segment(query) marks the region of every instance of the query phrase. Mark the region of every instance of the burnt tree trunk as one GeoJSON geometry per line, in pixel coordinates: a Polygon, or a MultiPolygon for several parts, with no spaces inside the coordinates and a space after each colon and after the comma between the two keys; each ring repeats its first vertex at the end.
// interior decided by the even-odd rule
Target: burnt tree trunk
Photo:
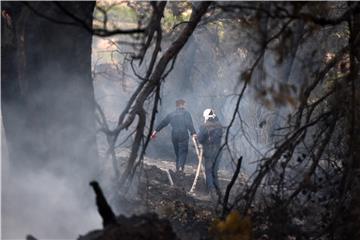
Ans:
{"type": "MultiPolygon", "coordinates": [[[[349,106],[347,106],[346,113],[349,127],[348,152],[348,158],[346,166],[347,170],[348,185],[350,196],[349,215],[345,217],[345,221],[346,227],[343,235],[345,239],[360,239],[360,148],[359,150],[360,142],[360,99],[359,101],[360,93],[359,79],[360,73],[360,53],[359,49],[360,37],[360,18],[359,14],[353,14],[349,21],[350,36],[349,40],[350,50],[350,72],[348,79],[351,85],[351,90],[349,102],[349,106]]],[[[359,12],[360,8],[358,5],[357,9],[359,12]]]]}
{"type": "MultiPolygon", "coordinates": [[[[91,73],[91,57],[92,35],[53,2],[27,2],[29,3],[3,2],[2,9],[9,13],[10,24],[3,20],[3,28],[7,33],[2,35],[2,114],[9,154],[10,168],[25,169],[40,168],[47,165],[51,165],[60,172],[65,171],[76,174],[81,168],[90,175],[94,174],[97,159],[94,114],[94,97],[91,73]],[[51,20],[72,23],[70,24],[61,24],[51,20]],[[66,169],[62,166],[71,166],[66,169]]],[[[60,4],[87,25],[92,26],[92,16],[95,2],[64,2],[60,4]]],[[[2,19],[6,20],[3,14],[2,19]]]]}

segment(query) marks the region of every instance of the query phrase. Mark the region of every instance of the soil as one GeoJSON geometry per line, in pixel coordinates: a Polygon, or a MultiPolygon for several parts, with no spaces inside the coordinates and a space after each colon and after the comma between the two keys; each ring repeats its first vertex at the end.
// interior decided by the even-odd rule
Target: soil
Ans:
{"type": "MultiPolygon", "coordinates": [[[[122,209],[128,209],[122,213],[129,217],[121,215],[117,218],[117,224],[106,228],[102,230],[95,230],[79,238],[79,240],[132,239],[184,239],[188,240],[211,239],[209,232],[209,227],[218,215],[217,199],[211,198],[207,191],[203,174],[200,174],[194,193],[188,193],[193,183],[197,166],[193,165],[187,165],[183,174],[177,174],[174,172],[175,166],[174,162],[161,160],[145,159],[140,176],[136,178],[136,187],[137,191],[133,194],[127,194],[117,193],[115,197],[116,202],[120,203],[122,209]]],[[[231,174],[223,171],[219,171],[219,180],[221,189],[225,189],[230,180],[231,174]]]]}

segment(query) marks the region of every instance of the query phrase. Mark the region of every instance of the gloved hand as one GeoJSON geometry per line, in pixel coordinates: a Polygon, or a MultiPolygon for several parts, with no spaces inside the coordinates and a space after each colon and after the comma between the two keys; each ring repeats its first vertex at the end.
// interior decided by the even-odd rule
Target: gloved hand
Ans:
{"type": "Polygon", "coordinates": [[[154,130],[150,137],[152,139],[150,140],[155,140],[156,138],[156,134],[158,133],[154,130]]]}

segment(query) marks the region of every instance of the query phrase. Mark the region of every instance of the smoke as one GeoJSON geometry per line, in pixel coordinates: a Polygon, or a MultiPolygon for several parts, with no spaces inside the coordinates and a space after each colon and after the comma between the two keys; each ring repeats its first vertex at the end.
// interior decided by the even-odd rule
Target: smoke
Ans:
{"type": "MultiPolygon", "coordinates": [[[[54,154],[54,158],[49,158],[47,162],[39,163],[39,159],[35,159],[28,153],[32,152],[24,146],[16,152],[17,162],[10,162],[8,153],[9,151],[4,130],[2,127],[1,131],[2,135],[2,154],[1,158],[2,170],[2,196],[1,200],[2,220],[1,224],[2,234],[2,239],[24,239],[26,235],[30,234],[40,239],[76,239],[80,233],[85,233],[93,229],[101,227],[101,219],[97,212],[95,204],[95,197],[88,183],[92,178],[89,173],[94,167],[94,163],[88,162],[89,165],[81,166],[84,163],[77,163],[71,160],[71,153],[65,154],[69,149],[66,144],[57,146],[58,150],[63,152],[63,158],[59,158],[59,155],[54,154]],[[34,167],[29,167],[32,161],[34,167]]],[[[76,145],[76,154],[81,152],[85,155],[88,150],[83,147],[77,140],[77,136],[73,134],[72,143],[76,145]]],[[[22,136],[25,139],[31,139],[37,136],[24,132],[22,136]]],[[[45,149],[51,146],[51,142],[42,146],[45,149]]],[[[61,136],[53,136],[60,141],[61,136]]]]}
{"type": "MultiPolygon", "coordinates": [[[[80,233],[85,233],[101,226],[101,219],[96,210],[93,193],[89,191],[91,187],[83,186],[87,190],[82,192],[75,188],[71,178],[64,176],[59,177],[50,172],[46,171],[32,172],[14,176],[8,176],[3,178],[2,199],[3,212],[2,213],[2,239],[24,239],[27,234],[31,234],[39,239],[76,239],[80,233]]],[[[7,161],[3,157],[2,161],[7,161]]]]}
{"type": "MultiPolygon", "coordinates": [[[[93,131],[93,115],[88,113],[86,103],[90,96],[86,95],[82,85],[75,82],[83,76],[68,76],[64,67],[49,62],[42,70],[37,68],[40,77],[47,80],[42,89],[35,92],[32,104],[42,107],[50,105],[54,107],[44,118],[36,112],[30,117],[40,125],[45,124],[48,130],[44,139],[51,139],[51,142],[35,143],[39,135],[36,129],[18,133],[24,144],[20,146],[9,146],[5,144],[4,130],[2,133],[2,239],[24,238],[28,233],[41,239],[58,238],[75,238],[80,234],[101,226],[101,220],[96,211],[93,194],[88,184],[94,178],[100,181],[106,192],[111,192],[110,186],[113,170],[109,159],[101,159],[97,161],[97,156],[89,147],[93,131]],[[48,153],[48,159],[32,159],[30,149],[37,146],[37,152],[48,153]],[[10,163],[7,148],[17,148],[17,161],[10,163]],[[79,102],[72,112],[67,112],[67,107],[79,102]],[[61,84],[67,79],[72,79],[69,85],[61,84]],[[83,128],[81,136],[77,135],[78,128],[83,128]],[[55,98],[59,101],[49,101],[55,98]]],[[[201,26],[194,33],[177,58],[174,68],[162,86],[161,101],[157,117],[156,124],[164,117],[175,109],[175,102],[179,97],[187,101],[186,107],[192,116],[196,131],[203,122],[202,112],[207,108],[213,108],[225,128],[232,119],[237,98],[243,83],[240,79],[241,74],[253,63],[250,52],[252,39],[226,28],[221,32],[217,27],[201,26]]],[[[92,61],[94,76],[95,99],[103,109],[111,129],[117,124],[117,119],[139,81],[128,62],[124,61],[129,56],[123,53],[133,51],[130,46],[120,44],[116,46],[110,42],[120,40],[116,37],[105,39],[94,38],[92,61]]],[[[225,152],[222,157],[221,168],[233,170],[234,164],[231,160],[243,156],[243,170],[250,175],[256,168],[258,159],[267,153],[271,146],[269,122],[273,119],[273,112],[257,101],[254,91],[249,90],[245,94],[241,102],[236,121],[230,131],[229,144],[232,156],[225,152]]],[[[170,127],[161,130],[156,141],[151,141],[146,153],[148,157],[174,161],[173,147],[170,140],[170,127]]],[[[265,53],[264,68],[266,72],[264,80],[273,85],[275,77],[281,75],[276,70],[275,57],[265,53]]],[[[125,158],[132,141],[128,135],[135,129],[132,125],[128,131],[123,131],[117,143],[125,142],[118,151],[125,154],[120,156],[125,158]]],[[[307,76],[298,74],[303,66],[291,67],[291,82],[304,82],[307,76]]],[[[107,145],[104,135],[99,133],[97,138],[100,155],[104,157],[107,145]]],[[[136,73],[144,75],[150,59],[151,48],[141,67],[135,66],[136,73]]],[[[196,162],[195,154],[190,142],[188,163],[196,162]]],[[[18,125],[24,124],[25,120],[20,116],[15,116],[13,120],[18,121],[18,125]]],[[[171,42],[164,37],[162,49],[166,49],[171,42]]],[[[294,66],[308,59],[295,59],[294,66]]],[[[147,104],[148,118],[152,104],[147,104]]],[[[41,49],[33,49],[34,53],[44,51],[41,49]]],[[[126,210],[119,208],[119,212],[126,210]]],[[[21,109],[12,109],[17,112],[21,109]]]]}
{"type": "Polygon", "coordinates": [[[2,130],[2,239],[24,239],[26,235],[30,234],[40,239],[74,239],[90,230],[101,227],[101,219],[96,210],[95,197],[89,185],[90,181],[95,179],[101,181],[101,171],[96,152],[96,145],[93,106],[93,93],[91,89],[90,72],[81,72],[81,67],[75,67],[80,72],[66,71],[66,65],[60,60],[68,58],[67,52],[49,62],[49,53],[35,45],[32,50],[37,53],[38,65],[33,66],[33,74],[26,76],[30,88],[24,88],[24,96],[15,96],[26,98],[26,103],[15,104],[11,105],[7,102],[2,104],[2,122],[6,131],[2,130]]]}
{"type": "Polygon", "coordinates": [[[80,234],[101,226],[101,220],[96,210],[94,196],[89,186],[84,181],[80,175],[76,177],[64,174],[66,167],[71,169],[71,166],[63,166],[63,171],[54,172],[49,166],[44,168],[30,171],[9,162],[8,151],[4,131],[2,127],[2,154],[1,158],[2,166],[2,197],[1,201],[2,207],[2,239],[24,239],[28,233],[40,239],[74,239],[80,234]]]}
{"type": "MultiPolygon", "coordinates": [[[[194,32],[177,58],[174,68],[162,85],[161,94],[161,103],[159,107],[155,126],[169,113],[175,110],[175,101],[180,98],[185,100],[187,110],[191,113],[196,131],[204,121],[202,114],[206,108],[213,108],[224,128],[228,126],[234,113],[237,96],[241,89],[243,83],[240,79],[241,73],[247,69],[252,60],[246,50],[230,37],[225,37],[220,42],[217,30],[211,28],[203,27],[194,32]]],[[[111,54],[117,51],[128,52],[132,49],[120,44],[116,47],[110,44],[105,44],[104,40],[98,39],[94,41],[93,65],[96,73],[95,82],[95,96],[113,126],[139,80],[133,72],[128,62],[124,61],[125,56],[111,54]],[[115,57],[110,61],[104,61],[108,55],[115,57]]],[[[260,158],[268,149],[267,127],[260,124],[270,112],[255,99],[253,92],[248,91],[241,102],[239,111],[243,122],[237,120],[230,132],[229,144],[235,160],[243,155],[244,160],[243,169],[250,174],[255,170],[257,164],[250,164],[260,158]]],[[[171,126],[162,130],[155,141],[151,141],[146,152],[147,157],[155,159],[159,158],[171,161],[175,158],[171,141],[171,126]]],[[[236,164],[230,160],[230,156],[224,153],[219,167],[232,170],[236,164]]],[[[134,64],[137,74],[144,74],[150,58],[151,48],[145,58],[142,68],[134,64]]],[[[190,141],[189,146],[188,164],[197,163],[197,157],[190,141]]],[[[121,134],[119,142],[122,142],[133,129],[121,134]]],[[[171,42],[164,39],[162,48],[166,49],[171,42]]],[[[122,146],[125,148],[130,147],[131,139],[122,146]]],[[[151,103],[146,107],[150,118],[151,103]]],[[[113,38],[111,42],[115,42],[119,39],[113,38]]],[[[101,142],[106,141],[100,136],[101,142]]]]}

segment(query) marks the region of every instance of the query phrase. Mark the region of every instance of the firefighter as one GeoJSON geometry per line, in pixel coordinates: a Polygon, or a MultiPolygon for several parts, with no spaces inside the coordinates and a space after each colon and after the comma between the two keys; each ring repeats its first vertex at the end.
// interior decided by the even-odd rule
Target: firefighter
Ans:
{"type": "Polygon", "coordinates": [[[215,195],[216,191],[215,186],[218,186],[218,178],[217,174],[220,158],[220,149],[223,132],[223,128],[214,112],[214,110],[209,108],[203,112],[204,122],[200,127],[199,132],[197,137],[199,142],[202,146],[203,150],[203,156],[205,167],[206,183],[208,190],[211,195],[215,195]]]}
{"type": "Polygon", "coordinates": [[[156,136],[157,132],[158,132],[169,124],[171,125],[172,129],[172,141],[176,157],[176,173],[183,173],[188,153],[189,133],[196,138],[196,132],[194,128],[192,118],[189,112],[185,108],[185,100],[180,99],[176,101],[176,110],[165,117],[154,130],[151,136],[153,140],[156,136]]]}

